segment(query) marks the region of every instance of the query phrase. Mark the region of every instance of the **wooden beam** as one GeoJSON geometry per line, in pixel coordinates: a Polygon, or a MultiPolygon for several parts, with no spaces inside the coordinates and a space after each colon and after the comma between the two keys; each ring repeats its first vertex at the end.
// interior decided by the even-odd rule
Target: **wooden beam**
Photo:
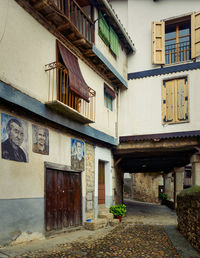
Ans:
{"type": "Polygon", "coordinates": [[[33,5],[34,9],[39,10],[43,9],[46,5],[47,7],[47,0],[42,0],[33,5]]]}
{"type": "Polygon", "coordinates": [[[121,157],[115,162],[114,167],[115,167],[120,163],[123,158],[121,157]]]}
{"type": "Polygon", "coordinates": [[[73,41],[73,44],[78,45],[82,45],[86,44],[86,40],[82,38],[83,39],[80,39],[73,41]]]}
{"type": "Polygon", "coordinates": [[[58,31],[61,31],[59,32],[66,30],[70,27],[70,24],[68,23],[64,23],[62,24],[57,27],[58,31]]]}

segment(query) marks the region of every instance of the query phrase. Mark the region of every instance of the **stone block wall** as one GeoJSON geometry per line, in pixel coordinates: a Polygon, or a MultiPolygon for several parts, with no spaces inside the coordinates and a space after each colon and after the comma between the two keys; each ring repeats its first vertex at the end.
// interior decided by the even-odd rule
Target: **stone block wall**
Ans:
{"type": "Polygon", "coordinates": [[[183,195],[183,193],[177,196],[177,208],[178,224],[178,228],[181,233],[186,237],[193,247],[200,251],[200,199],[200,190],[199,192],[189,193],[190,194],[186,193],[183,195]]]}
{"type": "Polygon", "coordinates": [[[159,198],[159,185],[163,185],[163,178],[160,174],[156,173],[135,173],[137,174],[133,174],[133,193],[132,198],[139,201],[149,202],[154,203],[158,203],[160,202],[158,196],[159,198]]]}
{"type": "Polygon", "coordinates": [[[87,142],[85,150],[86,158],[86,218],[89,219],[94,219],[94,199],[95,181],[95,150],[94,146],[88,143],[87,142]]]}

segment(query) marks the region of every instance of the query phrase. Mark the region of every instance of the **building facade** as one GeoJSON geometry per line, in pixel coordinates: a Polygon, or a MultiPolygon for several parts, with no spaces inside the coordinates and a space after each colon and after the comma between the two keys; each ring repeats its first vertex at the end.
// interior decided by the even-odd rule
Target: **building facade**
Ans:
{"type": "Polygon", "coordinates": [[[116,176],[112,148],[118,144],[118,125],[120,91],[127,88],[127,58],[134,50],[133,44],[111,6],[105,1],[62,1],[58,0],[44,1],[21,1],[7,0],[0,3],[0,17],[1,21],[0,30],[0,110],[1,128],[0,175],[0,241],[1,245],[8,244],[24,234],[42,237],[54,231],[61,231],[67,228],[80,226],[88,219],[97,218],[100,205],[108,208],[115,202],[116,194],[116,176]]]}
{"type": "Polygon", "coordinates": [[[115,152],[116,159],[120,160],[119,164],[122,171],[130,172],[165,172],[163,174],[174,173],[174,188],[176,193],[182,189],[183,185],[178,178],[183,178],[184,168],[187,164],[192,164],[193,185],[200,184],[199,177],[199,154],[198,149],[199,143],[200,127],[200,116],[197,108],[200,97],[199,85],[200,51],[200,46],[199,42],[200,34],[199,26],[200,18],[199,19],[200,3],[197,1],[183,1],[180,6],[179,1],[144,1],[131,0],[123,1],[114,0],[110,3],[118,14],[120,19],[125,21],[125,25],[128,32],[135,44],[136,52],[128,58],[128,91],[123,91],[121,95],[120,102],[119,144],[115,152]]]}

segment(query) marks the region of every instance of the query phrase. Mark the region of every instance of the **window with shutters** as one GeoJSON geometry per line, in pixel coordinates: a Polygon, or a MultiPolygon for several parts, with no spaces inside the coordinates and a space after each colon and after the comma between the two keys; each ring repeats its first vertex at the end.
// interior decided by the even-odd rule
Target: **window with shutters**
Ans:
{"type": "Polygon", "coordinates": [[[118,37],[114,30],[111,26],[109,26],[102,13],[100,11],[99,14],[99,34],[102,39],[105,43],[110,49],[113,55],[118,56],[118,48],[119,42],[118,37]]]}
{"type": "Polygon", "coordinates": [[[188,80],[186,76],[182,78],[167,80],[163,81],[162,90],[162,123],[165,124],[171,124],[184,122],[188,122],[189,121],[189,117],[188,96],[188,80]]]}
{"type": "Polygon", "coordinates": [[[200,56],[200,12],[196,12],[191,15],[184,16],[177,19],[155,22],[152,23],[152,64],[173,64],[178,63],[185,62],[189,60],[194,59],[200,56]]]}

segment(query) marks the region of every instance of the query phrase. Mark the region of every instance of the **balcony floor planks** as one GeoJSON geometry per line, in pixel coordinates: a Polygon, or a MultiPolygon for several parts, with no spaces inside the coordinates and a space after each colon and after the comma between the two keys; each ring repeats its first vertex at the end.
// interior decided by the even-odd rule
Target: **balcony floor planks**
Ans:
{"type": "Polygon", "coordinates": [[[54,101],[49,101],[45,103],[47,106],[53,110],[59,112],[57,113],[61,113],[69,118],[69,117],[73,119],[74,120],[78,121],[85,124],[92,123],[94,123],[94,121],[84,116],[74,109],[68,106],[57,100],[52,100],[54,101]]]}

